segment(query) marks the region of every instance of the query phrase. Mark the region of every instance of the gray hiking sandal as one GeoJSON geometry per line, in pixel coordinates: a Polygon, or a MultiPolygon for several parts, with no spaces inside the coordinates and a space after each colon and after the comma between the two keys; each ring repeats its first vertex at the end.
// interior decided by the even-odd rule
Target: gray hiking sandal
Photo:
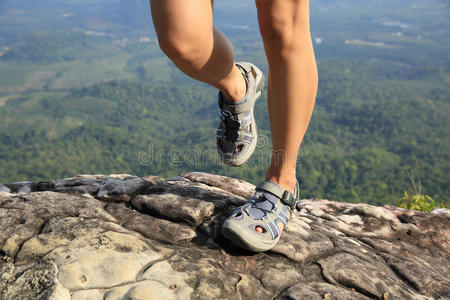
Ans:
{"type": "Polygon", "coordinates": [[[284,190],[277,184],[267,179],[256,186],[255,193],[247,200],[245,204],[235,209],[231,216],[226,219],[222,227],[222,234],[236,245],[242,248],[255,252],[261,252],[269,250],[275,246],[279,240],[281,234],[277,225],[282,224],[284,228],[287,224],[299,200],[299,186],[297,181],[295,187],[294,196],[290,191],[284,190]],[[259,233],[255,227],[261,227],[264,233],[259,233]]]}
{"type": "Polygon", "coordinates": [[[256,101],[260,96],[264,87],[265,79],[263,72],[254,65],[247,62],[240,62],[235,64],[242,73],[247,84],[247,92],[244,98],[236,103],[231,102],[226,100],[221,92],[219,92],[218,101],[218,105],[220,109],[220,122],[216,132],[218,153],[223,163],[233,166],[237,166],[241,165],[250,158],[255,149],[257,142],[257,129],[254,116],[254,105],[256,101]]]}

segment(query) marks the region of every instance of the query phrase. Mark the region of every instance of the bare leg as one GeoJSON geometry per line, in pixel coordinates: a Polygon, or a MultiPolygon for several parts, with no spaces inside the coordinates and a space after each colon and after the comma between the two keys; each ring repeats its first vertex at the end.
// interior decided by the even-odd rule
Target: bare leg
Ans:
{"type": "Polygon", "coordinates": [[[231,44],[221,32],[213,27],[212,1],[208,0],[150,0],[153,21],[158,37],[160,47],[179,69],[194,79],[207,83],[221,90],[227,99],[231,101],[237,101],[243,98],[246,92],[246,83],[241,73],[234,63],[234,55],[231,44]]]}
{"type": "Polygon", "coordinates": [[[268,93],[268,106],[272,138],[273,151],[271,163],[266,174],[266,178],[293,192],[295,184],[296,163],[299,149],[310,120],[314,105],[317,91],[318,79],[316,63],[310,34],[309,19],[309,0],[256,0],[260,29],[269,66],[268,93]]]}

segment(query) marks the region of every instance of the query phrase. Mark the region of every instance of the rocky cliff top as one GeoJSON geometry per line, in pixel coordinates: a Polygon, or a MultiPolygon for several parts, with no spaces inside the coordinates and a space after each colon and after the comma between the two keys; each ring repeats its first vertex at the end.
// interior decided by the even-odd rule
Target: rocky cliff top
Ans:
{"type": "Polygon", "coordinates": [[[450,214],[448,210],[437,210],[432,213],[425,213],[388,206],[378,207],[362,204],[354,204],[315,199],[302,200],[277,246],[270,252],[255,254],[233,247],[220,234],[220,227],[225,218],[253,192],[254,185],[236,179],[193,171],[167,180],[156,176],[140,177],[128,175],[83,175],[72,178],[45,182],[22,182],[0,185],[0,294],[3,299],[257,299],[446,299],[450,293],[450,214]]]}

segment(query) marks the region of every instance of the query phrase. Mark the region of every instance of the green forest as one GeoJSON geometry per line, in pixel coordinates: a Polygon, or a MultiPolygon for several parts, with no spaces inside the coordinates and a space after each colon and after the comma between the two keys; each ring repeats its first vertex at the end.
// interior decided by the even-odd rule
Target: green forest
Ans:
{"type": "MultiPolygon", "coordinates": [[[[215,130],[218,115],[214,90],[202,85],[162,85],[135,81],[112,81],[70,91],[24,96],[7,100],[0,112],[0,157],[1,181],[52,179],[84,173],[130,173],[140,175],[156,174],[167,177],[188,171],[204,171],[233,176],[257,183],[267,167],[270,148],[270,134],[265,101],[258,101],[255,113],[262,137],[254,156],[245,167],[235,168],[221,165],[215,155],[215,130]]],[[[400,74],[397,79],[382,77],[379,65],[325,61],[320,63],[320,91],[310,127],[300,151],[297,171],[302,183],[303,197],[316,197],[358,202],[391,203],[409,188],[407,170],[414,170],[420,174],[424,191],[438,201],[444,201],[448,191],[450,161],[449,152],[450,105],[442,96],[450,94],[449,85],[436,83],[436,78],[446,75],[437,68],[428,82],[414,78],[415,74],[400,74]]]]}
{"type": "MultiPolygon", "coordinates": [[[[83,30],[50,30],[44,27],[30,32],[16,30],[17,38],[7,33],[0,41],[0,131],[0,182],[32,180],[39,181],[88,174],[128,173],[142,176],[157,175],[168,178],[188,171],[203,171],[240,178],[257,184],[264,176],[270,157],[270,133],[265,94],[258,100],[255,111],[260,137],[255,153],[248,163],[239,168],[221,165],[216,152],[215,130],[218,122],[217,91],[182,74],[163,55],[155,42],[155,35],[143,30],[125,38],[126,25],[136,29],[137,20],[124,25],[124,20],[104,18],[89,27],[80,20],[70,20],[71,24],[82,24],[83,30]],[[106,24],[113,24],[116,31],[101,30],[106,24]]],[[[300,150],[297,168],[303,198],[321,198],[350,202],[364,202],[374,204],[393,204],[404,195],[404,191],[412,192],[411,171],[419,178],[423,194],[429,195],[439,204],[448,203],[450,192],[450,64],[448,60],[449,39],[435,30],[447,22],[436,13],[442,8],[422,0],[419,5],[429,5],[429,16],[436,16],[432,24],[428,24],[417,14],[405,15],[404,7],[398,7],[396,13],[388,17],[399,19],[398,23],[373,18],[381,29],[368,26],[359,34],[356,28],[361,17],[351,23],[336,16],[340,6],[334,3],[322,16],[334,24],[327,32],[319,23],[312,37],[321,37],[321,42],[315,42],[319,73],[319,91],[311,123],[300,150]],[[394,33],[400,39],[394,40],[391,26],[397,26],[394,33]],[[374,43],[380,41],[391,48],[374,43]]],[[[234,44],[238,60],[251,60],[267,72],[262,45],[253,23],[236,28],[228,26],[229,14],[219,3],[217,17],[234,44]]],[[[318,13],[326,1],[321,1],[311,8],[318,13]]],[[[313,15],[313,25],[321,20],[313,15]]],[[[231,1],[231,5],[239,6],[239,2],[231,1]]]]}

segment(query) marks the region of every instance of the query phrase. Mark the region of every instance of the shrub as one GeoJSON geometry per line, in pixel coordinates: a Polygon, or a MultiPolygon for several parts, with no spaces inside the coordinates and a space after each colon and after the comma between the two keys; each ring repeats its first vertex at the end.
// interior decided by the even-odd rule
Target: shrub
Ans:
{"type": "Polygon", "coordinates": [[[430,196],[417,193],[413,195],[408,194],[408,192],[404,190],[404,197],[400,198],[397,202],[397,206],[403,208],[412,209],[425,212],[429,212],[436,208],[437,207],[434,201],[430,196]]]}

